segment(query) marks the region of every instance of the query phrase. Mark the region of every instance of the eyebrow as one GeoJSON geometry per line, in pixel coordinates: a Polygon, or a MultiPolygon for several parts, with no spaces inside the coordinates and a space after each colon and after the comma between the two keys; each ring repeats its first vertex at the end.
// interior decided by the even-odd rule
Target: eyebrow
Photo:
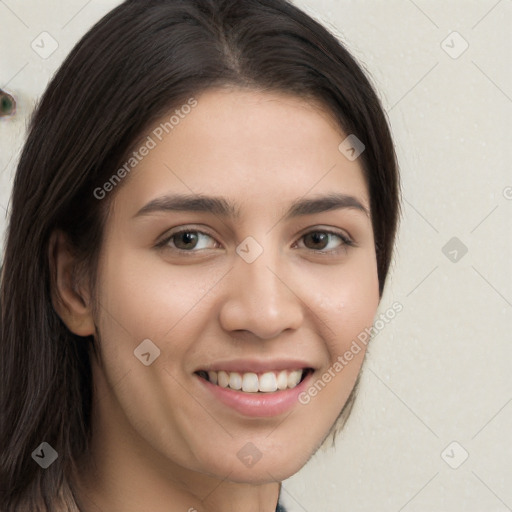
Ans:
{"type": "MultiPolygon", "coordinates": [[[[160,212],[173,211],[208,212],[225,218],[240,219],[240,204],[231,202],[222,197],[210,196],[199,194],[173,194],[155,198],[142,207],[133,217],[138,217],[160,212]]],[[[332,193],[327,195],[310,198],[301,198],[293,201],[284,216],[285,220],[300,216],[304,216],[339,209],[354,209],[362,212],[370,218],[369,210],[354,196],[338,193],[332,193]]]]}

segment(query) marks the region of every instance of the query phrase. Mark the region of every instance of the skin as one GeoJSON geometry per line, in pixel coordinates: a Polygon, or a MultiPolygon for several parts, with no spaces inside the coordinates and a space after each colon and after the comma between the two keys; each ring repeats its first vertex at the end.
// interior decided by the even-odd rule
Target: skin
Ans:
{"type": "Polygon", "coordinates": [[[54,237],[60,299],[53,304],[71,331],[83,336],[94,334],[100,341],[102,365],[93,359],[93,431],[90,459],[77,479],[86,511],[188,511],[192,512],[275,511],[281,481],[297,472],[320,446],[336,420],[353,387],[365,356],[363,349],[306,406],[297,402],[289,412],[269,418],[247,418],[211,397],[193,371],[212,361],[246,358],[265,360],[293,356],[309,361],[315,369],[314,381],[322,376],[365,327],[371,327],[379,301],[376,257],[370,216],[356,209],[339,209],[283,220],[283,214],[293,200],[337,192],[354,196],[369,210],[369,197],[359,160],[349,161],[337,148],[345,136],[320,105],[284,94],[227,88],[210,90],[197,97],[198,105],[144,158],[116,190],[102,248],[98,278],[99,317],[94,318],[90,290],[81,282],[73,288],[71,278],[75,263],[63,236],[54,237]],[[240,204],[241,217],[236,220],[204,212],[160,212],[133,218],[140,208],[154,198],[169,193],[197,193],[220,196],[240,204]],[[182,238],[171,239],[163,249],[154,246],[182,226],[207,232],[182,255],[175,246],[182,238]],[[148,337],[162,352],[149,367],[133,356],[135,348],[148,337]],[[264,249],[253,263],[247,263],[234,250],[249,235],[264,249]],[[347,248],[336,235],[316,243],[303,235],[329,229],[350,237],[357,245],[347,248]],[[263,454],[256,464],[248,468],[236,454],[249,441],[263,454]]]}

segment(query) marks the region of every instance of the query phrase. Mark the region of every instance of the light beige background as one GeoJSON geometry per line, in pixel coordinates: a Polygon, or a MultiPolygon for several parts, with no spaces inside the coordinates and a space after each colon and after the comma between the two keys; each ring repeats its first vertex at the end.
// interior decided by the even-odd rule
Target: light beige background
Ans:
{"type": "MultiPolygon", "coordinates": [[[[335,449],[319,452],[301,472],[284,482],[283,500],[291,512],[377,511],[382,512],[503,512],[512,510],[512,161],[510,121],[512,117],[512,4],[511,0],[389,1],[297,0],[297,4],[335,31],[369,72],[387,111],[397,147],[403,181],[404,213],[389,283],[379,311],[384,312],[395,300],[403,304],[403,311],[377,335],[370,348],[355,409],[335,449]]],[[[4,234],[11,185],[30,113],[53,73],[86,30],[120,1],[116,0],[68,0],[64,1],[0,0],[0,86],[15,96],[19,107],[15,117],[0,119],[0,230],[4,234]],[[42,32],[47,32],[59,43],[56,51],[45,60],[30,47],[42,32]]]]}

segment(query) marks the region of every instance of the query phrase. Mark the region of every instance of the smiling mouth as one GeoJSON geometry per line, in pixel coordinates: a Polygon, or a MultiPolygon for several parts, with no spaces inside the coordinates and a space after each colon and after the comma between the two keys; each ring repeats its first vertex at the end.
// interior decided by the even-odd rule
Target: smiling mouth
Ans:
{"type": "Polygon", "coordinates": [[[307,375],[313,371],[310,367],[301,369],[274,371],[261,373],[247,372],[210,371],[201,370],[194,373],[201,378],[219,387],[250,393],[271,393],[295,388],[307,375]]]}

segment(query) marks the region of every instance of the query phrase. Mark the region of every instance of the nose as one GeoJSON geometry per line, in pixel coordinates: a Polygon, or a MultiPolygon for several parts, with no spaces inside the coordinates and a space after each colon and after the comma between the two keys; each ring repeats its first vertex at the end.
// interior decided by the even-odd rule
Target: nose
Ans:
{"type": "Polygon", "coordinates": [[[302,323],[304,307],[289,272],[284,272],[283,265],[278,264],[278,258],[272,256],[269,248],[265,248],[263,252],[256,260],[251,263],[246,262],[243,258],[236,256],[234,266],[225,278],[229,280],[228,292],[220,311],[220,322],[225,331],[248,331],[261,339],[271,339],[277,337],[286,329],[297,330],[302,323]]]}

